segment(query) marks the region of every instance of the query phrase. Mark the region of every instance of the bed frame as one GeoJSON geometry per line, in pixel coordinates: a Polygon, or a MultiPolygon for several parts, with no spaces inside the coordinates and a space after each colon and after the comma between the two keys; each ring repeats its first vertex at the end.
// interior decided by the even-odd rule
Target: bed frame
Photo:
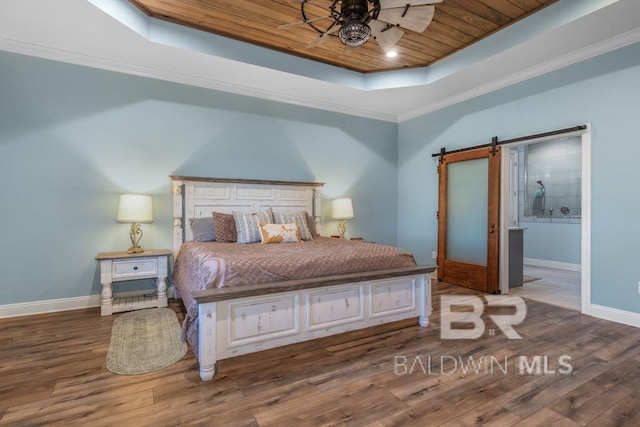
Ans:
{"type": "MultiPolygon", "coordinates": [[[[431,313],[431,287],[430,274],[436,267],[413,267],[255,285],[204,290],[194,293],[193,297],[198,303],[199,350],[197,356],[200,367],[200,376],[203,381],[211,380],[215,376],[218,360],[309,340],[417,317],[421,326],[426,327],[431,313]]],[[[200,178],[183,176],[171,176],[173,183],[173,250],[176,257],[182,242],[193,240],[187,218],[210,217],[213,211],[229,213],[233,211],[254,212],[270,207],[279,212],[295,212],[306,210],[313,217],[320,233],[321,198],[319,190],[323,183],[200,178]]],[[[171,286],[168,294],[179,298],[177,291],[171,286]]]]}

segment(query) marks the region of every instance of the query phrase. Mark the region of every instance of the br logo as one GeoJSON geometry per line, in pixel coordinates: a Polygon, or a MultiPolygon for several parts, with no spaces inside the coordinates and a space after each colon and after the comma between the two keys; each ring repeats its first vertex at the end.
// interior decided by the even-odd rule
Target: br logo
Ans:
{"type": "MultiPolygon", "coordinates": [[[[476,339],[481,337],[485,330],[485,324],[481,317],[484,310],[483,299],[478,296],[444,295],[441,298],[441,339],[476,339]],[[462,323],[474,325],[471,329],[467,328],[452,328],[453,323],[458,324],[462,323]],[[465,307],[467,311],[452,311],[452,307],[465,307]]],[[[522,339],[512,326],[520,324],[525,319],[527,310],[526,305],[522,298],[515,296],[487,295],[483,297],[486,301],[488,307],[515,307],[515,313],[507,315],[489,315],[489,317],[509,339],[522,339]]],[[[494,330],[489,331],[493,336],[494,330]]]]}

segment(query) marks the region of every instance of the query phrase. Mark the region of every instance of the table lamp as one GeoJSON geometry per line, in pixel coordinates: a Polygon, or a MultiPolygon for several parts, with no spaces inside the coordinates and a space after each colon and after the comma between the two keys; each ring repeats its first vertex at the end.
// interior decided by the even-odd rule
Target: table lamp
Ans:
{"type": "Polygon", "coordinates": [[[144,252],[143,248],[138,245],[143,234],[139,223],[150,223],[153,221],[152,212],[152,198],[150,195],[138,194],[121,194],[119,202],[119,207],[117,217],[117,221],[131,223],[130,236],[132,246],[128,249],[127,253],[140,253],[144,252]]]}
{"type": "Polygon", "coordinates": [[[337,228],[339,232],[340,238],[344,239],[345,237],[346,227],[345,220],[354,218],[353,206],[351,198],[346,197],[346,198],[333,199],[332,204],[332,217],[339,220],[337,228]]]}

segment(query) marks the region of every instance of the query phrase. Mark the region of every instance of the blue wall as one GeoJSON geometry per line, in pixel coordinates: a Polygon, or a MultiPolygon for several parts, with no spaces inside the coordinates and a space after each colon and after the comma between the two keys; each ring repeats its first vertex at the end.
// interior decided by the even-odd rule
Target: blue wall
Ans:
{"type": "MultiPolygon", "coordinates": [[[[0,224],[0,305],[99,294],[98,271],[94,257],[97,252],[127,248],[127,225],[115,223],[118,194],[128,191],[153,193],[155,222],[144,226],[146,247],[171,247],[170,173],[226,177],[326,181],[325,200],[348,194],[353,198],[356,218],[348,223],[350,234],[389,244],[397,244],[414,252],[419,263],[431,264],[430,254],[436,247],[437,179],[431,154],[443,146],[454,148],[489,142],[493,135],[506,138],[590,122],[593,126],[592,301],[597,304],[640,313],[638,246],[640,235],[635,213],[640,211],[638,192],[640,147],[634,126],[640,105],[640,44],[628,47],[398,125],[49,61],[0,52],[0,166],[2,213],[0,224]]],[[[326,235],[334,232],[335,222],[324,220],[326,235]]]]}
{"type": "Polygon", "coordinates": [[[398,244],[415,253],[421,263],[431,263],[430,254],[436,247],[437,178],[435,164],[430,156],[444,146],[451,149],[486,143],[495,135],[502,139],[592,122],[592,303],[640,313],[640,297],[637,286],[640,275],[639,251],[640,231],[636,213],[640,211],[639,183],[640,179],[640,145],[638,141],[637,116],[640,111],[640,43],[619,50],[403,123],[399,125],[398,180],[398,244]]]}
{"type": "Polygon", "coordinates": [[[574,264],[581,264],[581,223],[539,222],[524,222],[520,221],[519,226],[526,228],[523,235],[524,245],[524,257],[529,258],[574,264]]]}
{"type": "MultiPolygon", "coordinates": [[[[397,124],[333,113],[7,53],[0,53],[0,199],[2,203],[0,258],[0,305],[99,294],[100,290],[97,262],[93,259],[98,252],[121,250],[128,248],[128,225],[115,223],[119,193],[142,192],[154,194],[154,223],[144,225],[143,247],[171,248],[171,174],[223,177],[327,182],[322,192],[325,199],[346,195],[353,197],[355,218],[348,223],[348,234],[396,245],[397,124]]],[[[323,220],[325,234],[335,233],[335,221],[323,220]]],[[[329,214],[330,204],[327,200],[322,211],[329,214]]]]}

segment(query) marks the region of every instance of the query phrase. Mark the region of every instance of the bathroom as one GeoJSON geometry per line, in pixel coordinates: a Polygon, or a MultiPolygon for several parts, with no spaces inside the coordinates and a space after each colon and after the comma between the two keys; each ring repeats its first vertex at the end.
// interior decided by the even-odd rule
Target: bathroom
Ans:
{"type": "Polygon", "coordinates": [[[524,284],[521,289],[513,290],[523,296],[576,309],[580,309],[581,218],[582,190],[582,145],[580,136],[572,136],[519,146],[509,149],[512,182],[519,191],[512,193],[510,222],[510,226],[523,229],[524,284]],[[515,181],[517,176],[517,188],[515,181]]]}

